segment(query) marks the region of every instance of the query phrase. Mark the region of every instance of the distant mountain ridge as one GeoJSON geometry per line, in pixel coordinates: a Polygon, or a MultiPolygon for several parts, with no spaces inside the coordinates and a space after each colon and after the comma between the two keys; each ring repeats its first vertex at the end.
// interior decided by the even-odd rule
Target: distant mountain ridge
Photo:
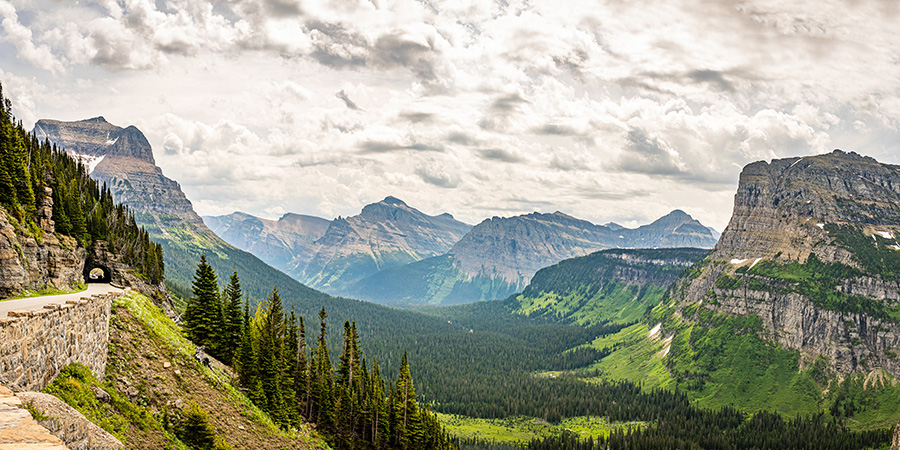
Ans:
{"type": "Polygon", "coordinates": [[[449,304],[503,298],[521,290],[538,270],[563,260],[608,248],[637,248],[713,247],[719,235],[682,211],[676,210],[647,225],[631,229],[614,224],[597,225],[560,212],[489,218],[474,227],[455,220],[451,214],[427,215],[390,195],[381,201],[365,206],[359,215],[332,220],[322,236],[299,231],[295,236],[278,222],[241,214],[203,218],[231,244],[252,252],[310,286],[334,294],[394,305],[449,304]]]}
{"type": "Polygon", "coordinates": [[[504,298],[522,290],[538,270],[563,260],[610,248],[640,248],[713,247],[718,236],[686,213],[677,210],[649,224],[635,229],[598,225],[561,213],[535,213],[505,218],[496,217],[484,220],[468,233],[445,255],[377,273],[354,284],[344,295],[382,303],[407,305],[428,304],[452,304],[504,298]]]}
{"type": "Polygon", "coordinates": [[[271,220],[260,218],[240,212],[220,216],[203,216],[202,219],[211,230],[231,245],[255,255],[268,264],[283,271],[287,270],[290,262],[308,246],[324,235],[330,225],[330,221],[319,217],[289,213],[285,214],[277,220],[271,220]]]}

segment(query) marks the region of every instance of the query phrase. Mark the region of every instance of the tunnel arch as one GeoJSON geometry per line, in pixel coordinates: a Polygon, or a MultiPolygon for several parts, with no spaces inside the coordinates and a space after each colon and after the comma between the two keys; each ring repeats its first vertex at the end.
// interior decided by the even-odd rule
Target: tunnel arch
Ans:
{"type": "Polygon", "coordinates": [[[107,266],[97,263],[89,263],[85,264],[84,273],[84,279],[86,283],[110,283],[112,279],[112,272],[107,266]]]}

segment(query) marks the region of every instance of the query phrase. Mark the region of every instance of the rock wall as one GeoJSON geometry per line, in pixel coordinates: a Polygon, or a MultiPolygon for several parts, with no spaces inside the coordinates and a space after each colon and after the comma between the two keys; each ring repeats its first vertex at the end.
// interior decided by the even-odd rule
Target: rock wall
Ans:
{"type": "Polygon", "coordinates": [[[116,294],[103,294],[77,300],[71,300],[63,305],[48,305],[41,311],[9,312],[9,318],[0,319],[0,383],[15,391],[41,390],[49,384],[67,364],[80,363],[91,368],[98,378],[104,378],[107,360],[109,327],[112,300],[116,294]]]}
{"type": "MultiPolygon", "coordinates": [[[[84,281],[82,275],[86,250],[79,247],[75,240],[66,236],[58,236],[53,233],[52,222],[43,222],[50,230],[26,232],[12,221],[4,209],[0,207],[0,298],[9,297],[25,290],[35,290],[50,286],[61,288],[67,288],[84,281]]],[[[41,205],[40,210],[51,208],[52,200],[49,205],[41,205]]]]}

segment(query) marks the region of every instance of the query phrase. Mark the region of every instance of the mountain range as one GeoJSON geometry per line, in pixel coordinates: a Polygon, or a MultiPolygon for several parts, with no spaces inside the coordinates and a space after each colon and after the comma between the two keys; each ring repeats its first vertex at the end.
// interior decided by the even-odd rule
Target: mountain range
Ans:
{"type": "Polygon", "coordinates": [[[521,290],[539,269],[563,260],[606,248],[713,247],[719,234],[678,209],[650,224],[631,229],[614,224],[598,225],[560,213],[534,213],[511,217],[492,217],[472,227],[457,221],[448,213],[430,217],[393,196],[381,201],[365,206],[358,216],[334,219],[323,235],[317,238],[312,233],[294,234],[281,221],[269,221],[240,213],[204,218],[211,228],[235,246],[253,252],[264,259],[269,255],[280,255],[268,261],[310,286],[334,294],[392,305],[452,304],[503,298],[521,290]],[[285,256],[293,252],[294,256],[290,262],[285,256]]]}

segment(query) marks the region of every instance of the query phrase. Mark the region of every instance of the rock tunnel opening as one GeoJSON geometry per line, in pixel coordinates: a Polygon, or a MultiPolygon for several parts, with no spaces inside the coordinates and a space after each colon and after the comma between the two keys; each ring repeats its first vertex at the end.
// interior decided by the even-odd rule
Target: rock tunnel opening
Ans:
{"type": "Polygon", "coordinates": [[[111,283],[111,272],[108,267],[98,264],[85,264],[84,278],[86,283],[111,283]]]}

